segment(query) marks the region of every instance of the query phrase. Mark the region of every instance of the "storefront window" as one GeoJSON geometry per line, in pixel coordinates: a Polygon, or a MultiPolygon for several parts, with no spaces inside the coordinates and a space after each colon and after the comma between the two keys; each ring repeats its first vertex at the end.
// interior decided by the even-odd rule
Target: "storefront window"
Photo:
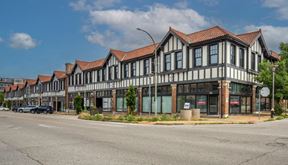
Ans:
{"type": "Polygon", "coordinates": [[[241,113],[246,113],[246,105],[247,101],[246,103],[247,98],[245,97],[241,97],[241,113]]]}
{"type": "Polygon", "coordinates": [[[151,109],[151,103],[149,102],[152,100],[148,97],[144,97],[142,98],[143,100],[143,107],[142,111],[146,113],[148,113],[151,109]]]}
{"type": "MultiPolygon", "coordinates": [[[[157,97],[157,113],[160,113],[161,111],[161,97],[157,97]]],[[[154,97],[152,97],[152,113],[155,112],[155,104],[154,97]]]]}
{"type": "Polygon", "coordinates": [[[112,106],[111,102],[112,104],[112,98],[103,98],[103,111],[111,111],[112,106]]]}
{"type": "Polygon", "coordinates": [[[185,96],[178,96],[177,99],[177,112],[180,112],[181,109],[183,109],[185,101],[185,96]]]}
{"type": "Polygon", "coordinates": [[[230,113],[233,114],[239,114],[240,112],[240,96],[230,96],[230,113]]]}
{"type": "Polygon", "coordinates": [[[118,96],[117,101],[117,110],[118,112],[122,112],[123,110],[123,98],[121,97],[119,98],[118,96]]]}
{"type": "Polygon", "coordinates": [[[197,108],[199,108],[201,113],[207,113],[207,96],[203,95],[200,95],[196,97],[196,102],[197,108]]]}
{"type": "Polygon", "coordinates": [[[190,108],[196,108],[196,99],[195,95],[188,95],[190,96],[186,96],[186,102],[189,102],[190,104],[190,108]]]}
{"type": "Polygon", "coordinates": [[[172,105],[171,100],[171,96],[162,96],[162,113],[171,113],[172,111],[172,107],[171,109],[172,105]]]}

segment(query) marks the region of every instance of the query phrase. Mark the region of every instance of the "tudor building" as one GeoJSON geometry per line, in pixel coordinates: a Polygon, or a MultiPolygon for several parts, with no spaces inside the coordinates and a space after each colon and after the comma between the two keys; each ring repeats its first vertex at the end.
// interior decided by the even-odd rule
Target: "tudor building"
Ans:
{"type": "MultiPolygon", "coordinates": [[[[76,60],[74,64],[66,64],[66,73],[67,77],[63,77],[64,89],[61,88],[65,96],[64,103],[68,108],[73,108],[73,100],[75,96],[79,94],[83,96],[84,100],[84,105],[88,107],[95,106],[103,111],[118,113],[127,111],[125,99],[125,92],[129,85],[133,85],[137,90],[137,113],[143,113],[154,112],[154,76],[150,76],[156,71],[158,75],[157,79],[158,83],[158,88],[157,109],[159,113],[176,113],[182,108],[185,102],[189,102],[193,108],[199,108],[203,114],[212,115],[245,114],[254,112],[256,103],[256,89],[257,83],[254,78],[259,71],[259,63],[265,59],[272,61],[279,60],[277,53],[269,51],[265,43],[261,30],[237,35],[218,26],[189,34],[184,33],[171,28],[169,30],[161,42],[155,45],[150,45],[130,51],[124,51],[111,49],[105,59],[88,62],[76,60]],[[149,84],[152,84],[151,94],[152,98],[149,98],[149,84]],[[157,54],[157,60],[154,59],[154,49],[157,54]],[[157,68],[154,67],[155,61],[158,62],[157,68]]],[[[44,92],[41,96],[45,96],[44,92]]],[[[55,96],[51,93],[51,97],[55,96]]],[[[39,77],[36,83],[39,82],[39,77]]]]}

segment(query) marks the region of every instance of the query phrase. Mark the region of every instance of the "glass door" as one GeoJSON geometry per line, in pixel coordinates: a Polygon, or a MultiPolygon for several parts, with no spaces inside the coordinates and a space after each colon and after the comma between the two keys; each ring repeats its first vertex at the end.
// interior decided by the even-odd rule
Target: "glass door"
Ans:
{"type": "Polygon", "coordinates": [[[217,115],[218,113],[218,96],[210,96],[209,99],[209,110],[208,114],[211,115],[217,115]]]}

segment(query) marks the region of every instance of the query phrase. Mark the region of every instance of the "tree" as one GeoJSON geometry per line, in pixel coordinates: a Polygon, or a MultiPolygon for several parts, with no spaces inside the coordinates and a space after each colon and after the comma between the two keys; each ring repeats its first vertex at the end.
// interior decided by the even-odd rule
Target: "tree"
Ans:
{"type": "Polygon", "coordinates": [[[82,96],[78,95],[74,98],[74,106],[77,114],[78,114],[82,111],[83,107],[83,100],[82,96]]]}
{"type": "MultiPolygon", "coordinates": [[[[288,99],[288,43],[281,43],[280,46],[280,53],[281,59],[273,64],[278,65],[278,66],[275,71],[275,100],[276,104],[280,104],[278,103],[283,99],[288,99]]],[[[265,86],[269,87],[269,89],[272,89],[272,65],[273,65],[270,61],[264,60],[264,61],[260,63],[260,71],[257,77],[256,76],[256,80],[263,84],[265,86]]],[[[281,114],[281,112],[276,112],[277,110],[281,106],[276,105],[275,107],[275,112],[279,114],[281,114]]]]}
{"type": "Polygon", "coordinates": [[[135,110],[136,106],[136,89],[131,85],[130,85],[126,94],[126,103],[128,110],[128,114],[132,115],[135,110]]]}
{"type": "Polygon", "coordinates": [[[2,92],[0,92],[0,104],[1,106],[4,102],[4,93],[2,92]]]}

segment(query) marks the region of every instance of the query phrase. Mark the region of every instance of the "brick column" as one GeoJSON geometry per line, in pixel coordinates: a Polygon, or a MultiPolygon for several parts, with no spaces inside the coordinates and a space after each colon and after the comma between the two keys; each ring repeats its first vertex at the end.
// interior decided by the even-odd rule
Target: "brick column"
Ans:
{"type": "Polygon", "coordinates": [[[221,100],[220,98],[221,103],[221,107],[220,112],[221,110],[222,117],[228,117],[229,115],[229,85],[230,81],[224,80],[223,80],[221,85],[220,83],[221,89],[221,93],[220,91],[221,96],[221,100]]]}
{"type": "Polygon", "coordinates": [[[138,87],[138,114],[140,114],[141,116],[142,112],[143,103],[142,96],[142,87],[138,87]]]}
{"type": "Polygon", "coordinates": [[[251,107],[252,113],[256,112],[256,87],[258,86],[254,85],[252,87],[252,103],[251,107]]]}
{"type": "Polygon", "coordinates": [[[117,102],[116,89],[113,89],[112,92],[112,112],[113,114],[116,112],[117,104],[116,100],[117,102]]]}
{"type": "Polygon", "coordinates": [[[177,84],[171,84],[172,92],[172,96],[171,94],[172,98],[171,96],[172,101],[171,99],[172,103],[172,113],[176,113],[177,111],[177,84]]]}

